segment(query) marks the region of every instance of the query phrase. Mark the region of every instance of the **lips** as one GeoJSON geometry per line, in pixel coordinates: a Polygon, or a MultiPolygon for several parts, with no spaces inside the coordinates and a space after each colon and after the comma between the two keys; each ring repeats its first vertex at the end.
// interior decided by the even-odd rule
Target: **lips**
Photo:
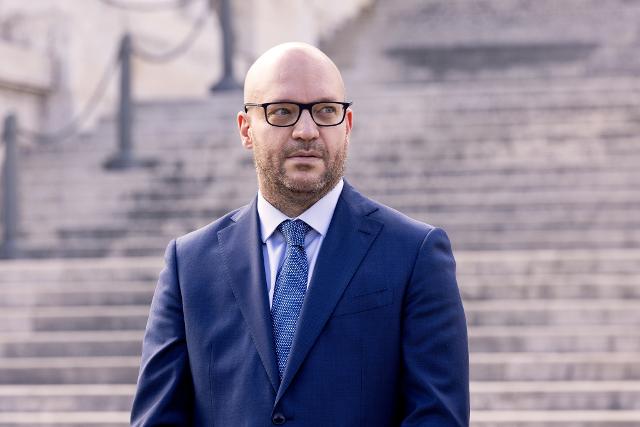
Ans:
{"type": "Polygon", "coordinates": [[[287,158],[322,158],[322,156],[320,153],[312,151],[297,151],[287,156],[287,158]]]}

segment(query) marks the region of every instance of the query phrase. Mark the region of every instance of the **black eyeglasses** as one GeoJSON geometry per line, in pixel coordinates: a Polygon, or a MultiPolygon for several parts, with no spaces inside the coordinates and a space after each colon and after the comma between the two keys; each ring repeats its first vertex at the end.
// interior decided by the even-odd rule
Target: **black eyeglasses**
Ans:
{"type": "Polygon", "coordinates": [[[248,110],[248,107],[262,107],[264,111],[266,122],[273,126],[280,127],[289,127],[295,125],[299,119],[303,110],[308,110],[314,122],[319,126],[323,127],[336,126],[342,123],[346,115],[347,108],[353,104],[352,102],[323,102],[304,103],[288,102],[274,102],[258,104],[254,103],[244,103],[245,114],[248,110]]]}

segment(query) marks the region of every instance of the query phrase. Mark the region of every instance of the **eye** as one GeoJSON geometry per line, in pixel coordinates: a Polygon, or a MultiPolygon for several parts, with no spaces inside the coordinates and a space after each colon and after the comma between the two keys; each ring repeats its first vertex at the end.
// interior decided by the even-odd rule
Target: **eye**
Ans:
{"type": "Polygon", "coordinates": [[[275,108],[269,112],[269,115],[278,116],[284,116],[292,114],[291,110],[289,108],[283,107],[279,107],[275,108]]]}
{"type": "Polygon", "coordinates": [[[319,108],[318,113],[323,114],[334,114],[338,111],[337,110],[336,106],[332,105],[323,105],[319,108]]]}
{"type": "Polygon", "coordinates": [[[334,116],[338,114],[338,109],[337,105],[331,104],[322,104],[318,105],[314,112],[315,115],[327,117],[325,116],[334,116]]]}

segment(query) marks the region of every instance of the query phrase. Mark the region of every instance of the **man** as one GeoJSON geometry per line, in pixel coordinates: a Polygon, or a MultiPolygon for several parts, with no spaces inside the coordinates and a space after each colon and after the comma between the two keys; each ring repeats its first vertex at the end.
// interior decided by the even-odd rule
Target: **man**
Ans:
{"type": "Polygon", "coordinates": [[[445,232],[415,221],[358,193],[342,178],[353,119],[339,71],[327,55],[307,44],[289,43],[271,48],[252,65],[245,79],[245,108],[237,117],[243,147],[253,151],[260,193],[250,204],[170,243],[154,296],[143,345],[142,364],[132,414],[133,426],[344,426],[467,426],[469,417],[468,356],[465,319],[455,277],[455,264],[445,232]]]}

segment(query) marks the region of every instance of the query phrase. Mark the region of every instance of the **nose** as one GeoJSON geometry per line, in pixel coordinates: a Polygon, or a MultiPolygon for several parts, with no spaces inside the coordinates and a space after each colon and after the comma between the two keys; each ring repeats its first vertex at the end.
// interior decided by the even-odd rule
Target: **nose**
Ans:
{"type": "Polygon", "coordinates": [[[295,139],[299,139],[307,141],[313,140],[319,138],[319,132],[318,127],[313,120],[309,111],[307,110],[303,110],[299,119],[297,123],[293,126],[292,137],[295,139]]]}

